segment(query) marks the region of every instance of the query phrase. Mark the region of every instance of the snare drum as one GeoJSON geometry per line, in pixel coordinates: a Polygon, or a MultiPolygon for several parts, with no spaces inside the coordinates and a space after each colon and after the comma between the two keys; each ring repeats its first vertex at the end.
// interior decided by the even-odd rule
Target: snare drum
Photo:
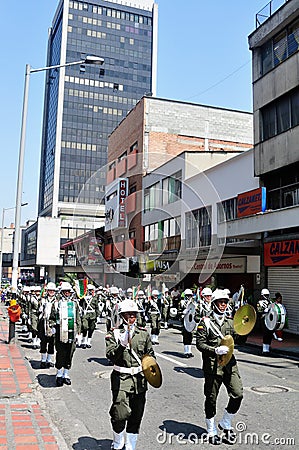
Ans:
{"type": "Polygon", "coordinates": [[[176,318],[178,313],[177,308],[171,307],[173,308],[170,308],[169,314],[170,318],[174,318],[172,319],[176,318]]]}
{"type": "Polygon", "coordinates": [[[265,324],[266,326],[270,331],[281,330],[284,328],[286,319],[286,309],[285,309],[284,305],[277,303],[272,303],[269,308],[269,310],[265,317],[265,324]]]}

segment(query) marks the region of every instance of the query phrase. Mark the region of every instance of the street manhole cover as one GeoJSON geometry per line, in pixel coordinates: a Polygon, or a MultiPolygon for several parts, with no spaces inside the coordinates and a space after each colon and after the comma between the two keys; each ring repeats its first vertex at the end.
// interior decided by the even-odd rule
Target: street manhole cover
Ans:
{"type": "Polygon", "coordinates": [[[289,389],[285,387],[281,386],[277,386],[273,385],[275,386],[260,386],[252,387],[251,390],[258,393],[263,393],[267,394],[280,393],[285,392],[283,393],[289,392],[289,389]]]}

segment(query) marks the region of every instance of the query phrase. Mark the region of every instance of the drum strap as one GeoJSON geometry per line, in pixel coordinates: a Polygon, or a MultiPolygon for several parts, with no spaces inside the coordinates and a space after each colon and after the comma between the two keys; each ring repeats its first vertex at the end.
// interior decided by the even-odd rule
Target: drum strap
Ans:
{"type": "Polygon", "coordinates": [[[67,343],[68,341],[68,302],[66,301],[61,301],[59,306],[60,324],[60,338],[61,342],[67,343]]]}
{"type": "Polygon", "coordinates": [[[206,326],[207,330],[212,329],[212,331],[222,339],[224,338],[223,334],[222,333],[218,327],[211,321],[209,317],[204,317],[203,320],[206,326]]]}
{"type": "Polygon", "coordinates": [[[92,308],[91,303],[93,299],[92,295],[90,298],[86,297],[85,296],[86,307],[83,312],[84,315],[89,312],[95,312],[95,310],[96,309],[92,308]]]}
{"type": "Polygon", "coordinates": [[[155,302],[151,301],[150,302],[150,307],[152,308],[150,312],[151,313],[156,314],[156,313],[160,314],[160,311],[157,304],[155,302]]]}

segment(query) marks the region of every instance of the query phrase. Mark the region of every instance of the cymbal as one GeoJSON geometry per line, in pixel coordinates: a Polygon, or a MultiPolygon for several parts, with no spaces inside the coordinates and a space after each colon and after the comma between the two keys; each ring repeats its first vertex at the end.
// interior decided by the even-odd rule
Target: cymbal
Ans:
{"type": "Polygon", "coordinates": [[[159,388],[162,384],[162,374],[159,366],[155,359],[152,356],[148,355],[144,355],[142,359],[142,367],[144,375],[149,384],[156,388],[159,388]]]}
{"type": "Polygon", "coordinates": [[[229,349],[228,353],[224,355],[220,355],[217,357],[218,361],[218,365],[224,367],[222,366],[226,366],[229,362],[233,354],[234,348],[234,341],[232,336],[231,335],[227,335],[223,337],[220,344],[221,346],[224,345],[228,347],[229,349]]]}
{"type": "Polygon", "coordinates": [[[248,304],[247,304],[239,308],[235,314],[233,321],[233,326],[236,333],[240,335],[246,335],[250,333],[254,327],[254,326],[256,322],[256,312],[253,306],[248,304]]]}

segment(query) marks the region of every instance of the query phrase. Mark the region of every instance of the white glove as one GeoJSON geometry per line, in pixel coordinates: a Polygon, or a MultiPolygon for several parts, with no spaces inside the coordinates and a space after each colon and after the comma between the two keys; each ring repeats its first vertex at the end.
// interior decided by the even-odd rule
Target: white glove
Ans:
{"type": "Polygon", "coordinates": [[[127,345],[129,341],[129,332],[127,330],[124,332],[120,333],[119,339],[120,343],[123,347],[127,347],[127,345]]]}
{"type": "Polygon", "coordinates": [[[29,325],[31,325],[31,319],[29,318],[27,322],[28,322],[29,325]]]}
{"type": "Polygon", "coordinates": [[[223,346],[220,346],[216,348],[215,347],[215,351],[216,355],[224,355],[228,353],[229,349],[226,345],[221,345],[223,346]]]}
{"type": "Polygon", "coordinates": [[[56,332],[56,328],[54,326],[51,330],[53,336],[56,332]]]}
{"type": "Polygon", "coordinates": [[[261,300],[259,303],[262,308],[266,308],[268,304],[269,303],[265,300],[261,300]]]}

